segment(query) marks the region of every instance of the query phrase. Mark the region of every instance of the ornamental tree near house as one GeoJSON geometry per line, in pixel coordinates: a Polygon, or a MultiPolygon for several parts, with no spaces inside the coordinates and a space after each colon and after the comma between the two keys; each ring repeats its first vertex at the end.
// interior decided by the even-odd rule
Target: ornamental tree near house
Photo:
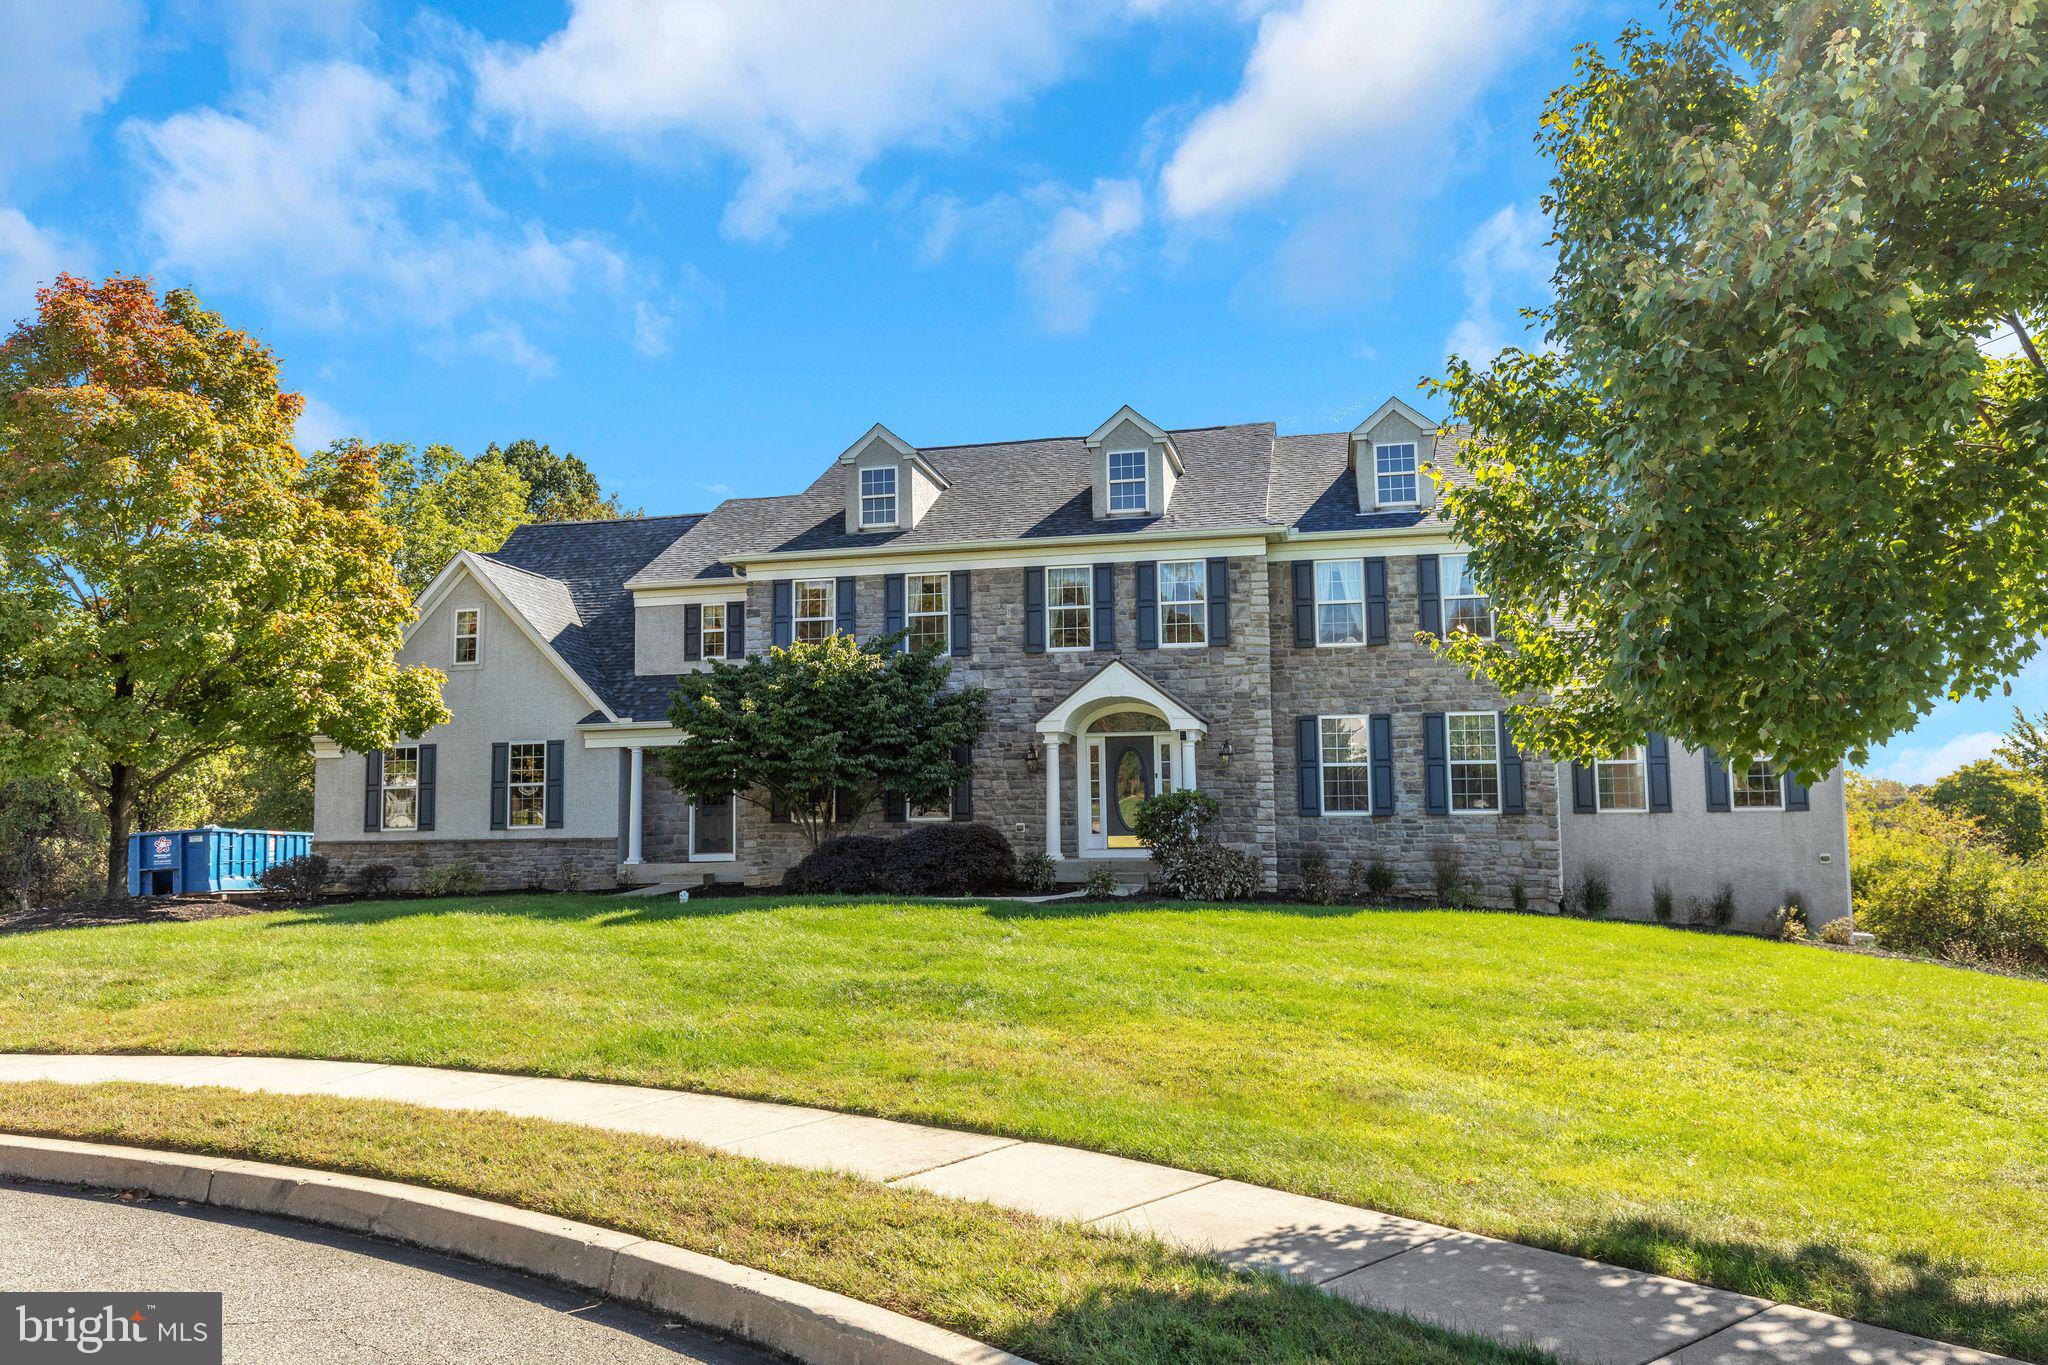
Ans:
{"type": "Polygon", "coordinates": [[[1582,50],[1575,82],[1552,95],[1538,143],[1556,167],[1544,205],[1555,225],[1554,302],[1533,316],[1550,348],[1505,351],[1483,369],[1454,358],[1434,388],[1474,432],[1462,449],[1475,484],[1444,489],[1443,503],[1495,598],[1499,639],[1452,638],[1441,648],[1519,698],[1518,733],[1553,754],[1590,759],[1663,731],[1726,753],[1772,755],[1811,777],[1909,727],[1942,696],[1988,695],[2034,653],[2048,624],[2048,382],[2039,340],[2048,294],[2048,14],[2033,0],[1794,0],[1786,5],[1679,0],[1667,38],[1630,28],[1612,55],[1582,50]]]}
{"type": "Polygon", "coordinates": [[[136,805],[211,756],[233,749],[304,749],[322,732],[353,750],[374,749],[445,720],[438,673],[393,662],[412,606],[391,565],[392,533],[377,517],[377,470],[360,450],[339,457],[329,478],[311,481],[291,439],[301,399],[278,390],[276,362],[267,349],[177,289],[159,299],[147,280],[117,276],[99,284],[63,275],[39,296],[38,311],[0,344],[0,779],[75,773],[93,793],[107,821],[106,894],[124,893],[127,834],[136,805]]]}
{"type": "Polygon", "coordinates": [[[987,697],[980,687],[949,687],[951,668],[936,647],[901,652],[899,635],[862,644],[843,634],[773,649],[736,664],[713,660],[710,671],[681,678],[671,706],[671,721],[685,736],[677,745],[656,751],[663,773],[678,790],[696,795],[735,793],[750,804],[799,825],[813,849],[828,835],[835,817],[848,822],[890,792],[914,804],[940,804],[970,769],[953,755],[973,745],[987,726],[987,697]]]}

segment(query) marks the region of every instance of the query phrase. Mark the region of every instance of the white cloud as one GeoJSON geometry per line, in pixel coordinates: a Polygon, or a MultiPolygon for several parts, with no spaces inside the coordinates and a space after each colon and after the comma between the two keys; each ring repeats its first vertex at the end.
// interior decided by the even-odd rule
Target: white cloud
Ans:
{"type": "Polygon", "coordinates": [[[1092,322],[1098,291],[1120,265],[1118,246],[1142,225],[1145,215],[1144,196],[1135,182],[1128,180],[1097,180],[1091,190],[1058,208],[1038,240],[1025,253],[1018,267],[1021,279],[1046,330],[1058,333],[1082,332],[1092,322]]]}
{"type": "Polygon", "coordinates": [[[1501,208],[1472,233],[1457,257],[1464,296],[1464,313],[1449,333],[1445,350],[1481,367],[1509,345],[1532,349],[1542,346],[1541,334],[1531,332],[1517,310],[1544,302],[1549,296],[1549,279],[1555,265],[1555,251],[1547,244],[1551,229],[1537,207],[1512,205],[1501,208]]]}
{"type": "Polygon", "coordinates": [[[481,354],[500,359],[534,378],[552,377],[558,371],[554,358],[534,345],[517,323],[506,322],[479,331],[470,338],[470,348],[481,354]]]}
{"type": "Polygon", "coordinates": [[[1874,776],[1894,779],[1909,785],[1930,783],[1968,764],[1991,757],[2005,736],[1995,731],[1980,731],[1956,736],[1935,747],[1911,747],[1899,749],[1871,770],[1874,776]]]}
{"type": "Polygon", "coordinates": [[[322,400],[310,395],[303,395],[304,405],[295,429],[295,440],[302,451],[315,451],[324,449],[336,440],[361,434],[356,423],[322,400]]]}
{"type": "Polygon", "coordinates": [[[10,329],[15,320],[27,317],[35,306],[36,288],[50,283],[61,270],[83,275],[91,271],[85,249],[54,231],[37,227],[18,210],[0,207],[0,336],[10,329]]]}
{"type": "Polygon", "coordinates": [[[302,62],[314,54],[340,54],[364,50],[374,44],[375,35],[371,25],[372,0],[216,0],[217,24],[234,59],[245,68],[271,70],[292,62],[302,62]]]}
{"type": "Polygon", "coordinates": [[[879,155],[897,146],[930,146],[959,138],[1062,75],[1071,51],[1118,12],[1079,0],[891,0],[853,5],[836,0],[573,0],[567,25],[534,48],[494,44],[475,57],[480,103],[532,135],[583,135],[649,151],[670,136],[739,160],[747,174],[725,211],[724,231],[744,240],[773,239],[787,215],[859,199],[862,171],[879,155]]]}
{"type": "Polygon", "coordinates": [[[132,0],[18,0],[0,7],[0,180],[25,167],[53,161],[72,152],[81,127],[116,97],[131,73],[144,19],[141,6],[132,0]]]}
{"type": "Polygon", "coordinates": [[[1524,36],[1528,8],[1496,0],[1303,0],[1296,6],[1264,16],[1238,92],[1195,118],[1162,173],[1163,198],[1169,213],[1184,220],[1224,214],[1273,196],[1306,177],[1356,187],[1383,173],[1385,156],[1442,130],[1471,102],[1499,62],[1524,36]]]}

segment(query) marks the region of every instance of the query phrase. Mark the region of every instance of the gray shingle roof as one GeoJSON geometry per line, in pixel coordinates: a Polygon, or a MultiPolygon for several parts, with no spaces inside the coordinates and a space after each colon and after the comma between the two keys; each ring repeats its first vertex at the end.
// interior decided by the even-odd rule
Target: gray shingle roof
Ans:
{"type": "MultiPolygon", "coordinates": [[[[1444,528],[1449,524],[1438,509],[1377,512],[1361,512],[1356,483],[1349,470],[1349,433],[1322,433],[1282,437],[1275,439],[1269,512],[1274,522],[1306,533],[1403,529],[1414,527],[1444,528]]],[[[1432,456],[1455,483],[1469,483],[1469,476],[1455,460],[1459,434],[1447,428],[1441,430],[1432,456]]]]}

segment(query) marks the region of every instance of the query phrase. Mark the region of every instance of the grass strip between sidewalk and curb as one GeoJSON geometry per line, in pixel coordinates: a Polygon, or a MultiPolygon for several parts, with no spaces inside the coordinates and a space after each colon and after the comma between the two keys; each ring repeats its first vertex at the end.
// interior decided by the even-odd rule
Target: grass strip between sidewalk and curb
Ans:
{"type": "Polygon", "coordinates": [[[1486,1362],[1539,1364],[1549,1359],[1352,1305],[1317,1291],[1133,1238],[838,1175],[772,1165],[683,1143],[493,1114],[432,1110],[383,1101],[257,1094],[119,1083],[84,1086],[39,1082],[0,1085],[0,1127],[12,1133],[182,1151],[343,1172],[439,1188],[616,1229],[811,1284],[920,1318],[1042,1362],[1486,1362]]]}

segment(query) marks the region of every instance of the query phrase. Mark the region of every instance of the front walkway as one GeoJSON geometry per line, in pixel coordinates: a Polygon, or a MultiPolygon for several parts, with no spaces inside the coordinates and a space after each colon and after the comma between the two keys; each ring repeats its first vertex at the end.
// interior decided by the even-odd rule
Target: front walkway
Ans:
{"type": "Polygon", "coordinates": [[[1836,1365],[1961,1365],[2005,1359],[1785,1305],[1326,1201],[1094,1152],[809,1108],[645,1087],[358,1062],[257,1058],[0,1054],[0,1081],[128,1081],[390,1100],[438,1108],[490,1111],[689,1141],[756,1159],[859,1176],[1098,1226],[1140,1232],[1244,1266],[1289,1276],[1358,1302],[1511,1343],[1531,1343],[1586,1365],[1762,1365],[1766,1362],[1836,1365]]]}

